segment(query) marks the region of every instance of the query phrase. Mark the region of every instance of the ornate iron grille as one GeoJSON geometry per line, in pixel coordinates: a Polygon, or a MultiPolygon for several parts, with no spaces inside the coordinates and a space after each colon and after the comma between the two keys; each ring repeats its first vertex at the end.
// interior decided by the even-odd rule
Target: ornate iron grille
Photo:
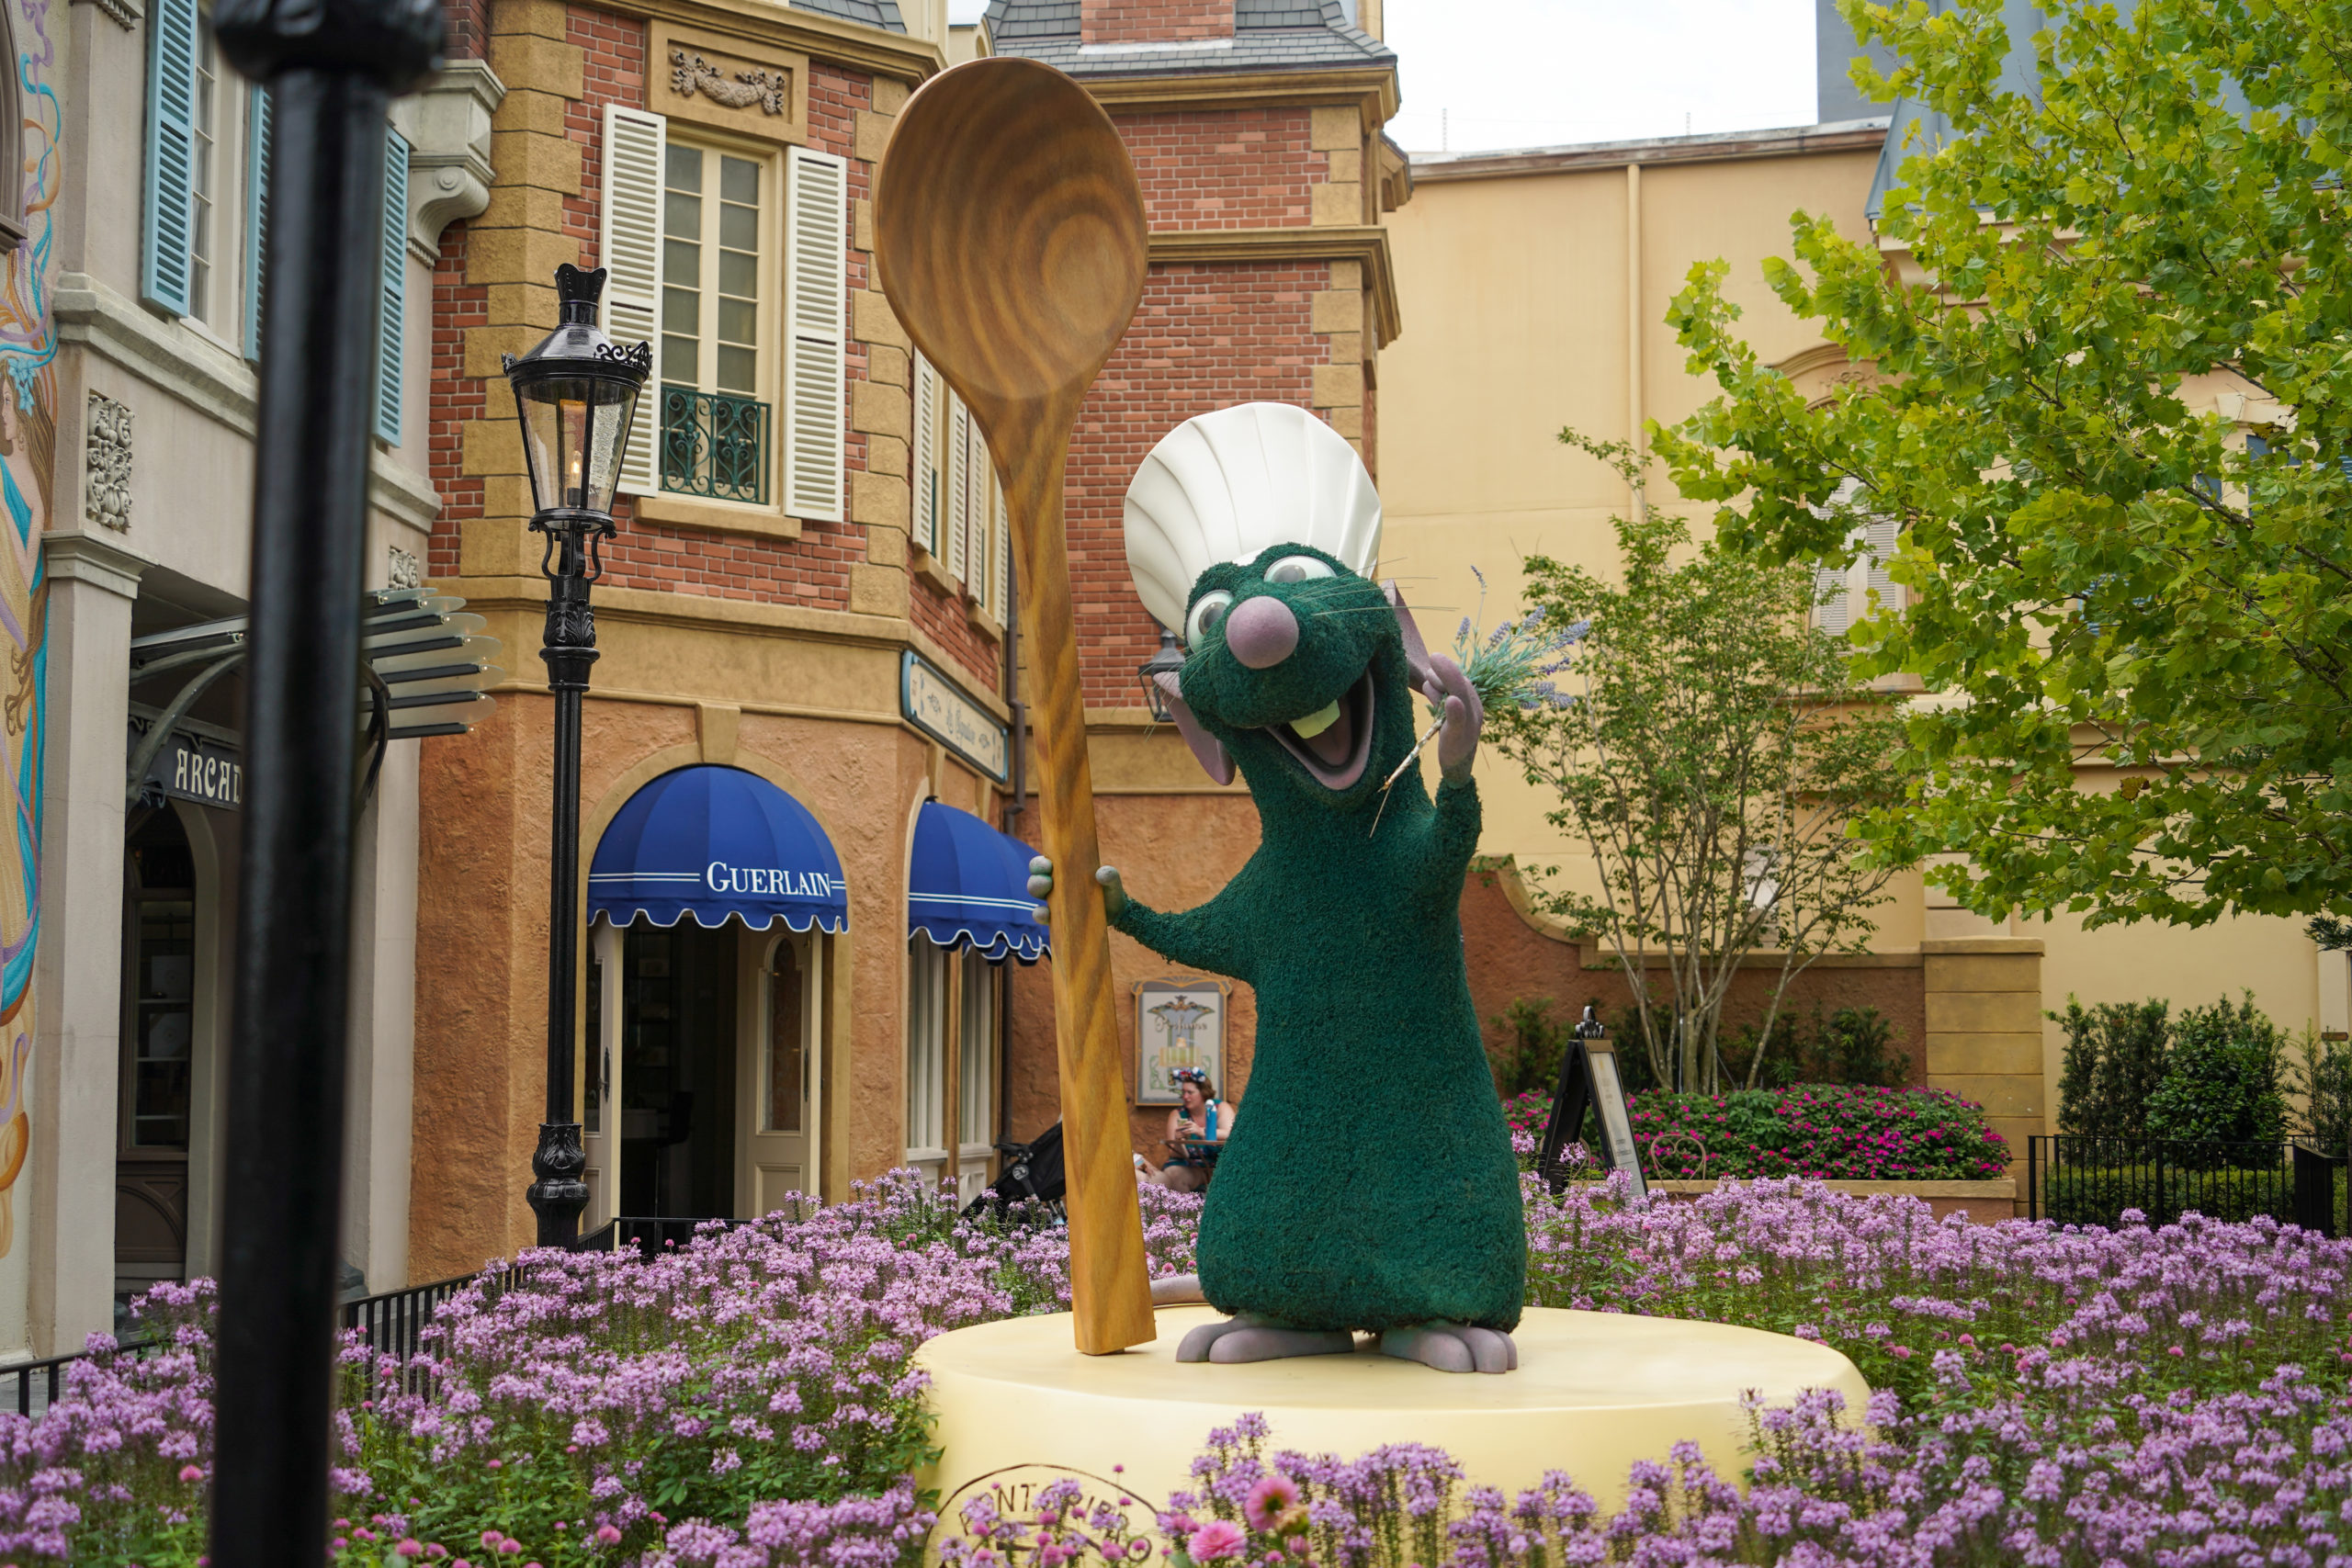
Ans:
{"type": "Polygon", "coordinates": [[[768,500],[770,406],[756,400],[665,385],[661,397],[661,484],[663,491],[763,505],[768,500]]]}

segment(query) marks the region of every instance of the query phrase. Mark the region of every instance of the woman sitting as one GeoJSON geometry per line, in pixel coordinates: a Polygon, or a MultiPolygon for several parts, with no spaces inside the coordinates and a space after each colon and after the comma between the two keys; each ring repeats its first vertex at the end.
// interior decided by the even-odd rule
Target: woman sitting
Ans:
{"type": "Polygon", "coordinates": [[[1170,1076],[1179,1089],[1182,1103],[1170,1111],[1165,1141],[1171,1156],[1152,1178],[1160,1184],[1175,1190],[1196,1191],[1206,1186],[1221,1144],[1229,1136],[1237,1111],[1216,1098],[1214,1086],[1203,1069],[1185,1067],[1174,1069],[1170,1076]]]}

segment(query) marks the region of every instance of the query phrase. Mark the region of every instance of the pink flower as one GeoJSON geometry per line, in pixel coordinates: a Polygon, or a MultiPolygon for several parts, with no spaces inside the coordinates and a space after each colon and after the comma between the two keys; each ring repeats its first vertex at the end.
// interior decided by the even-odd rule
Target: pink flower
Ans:
{"type": "Polygon", "coordinates": [[[201,1467],[192,1463],[183,1467],[178,1473],[179,1480],[184,1483],[196,1483],[203,1480],[204,1472],[201,1467]]]}
{"type": "Polygon", "coordinates": [[[480,1538],[481,1545],[486,1549],[494,1551],[498,1550],[503,1539],[503,1532],[492,1527],[482,1531],[480,1538]]]}
{"type": "Polygon", "coordinates": [[[1287,1476],[1277,1472],[1260,1480],[1249,1492],[1244,1506],[1244,1515],[1252,1529],[1263,1532],[1276,1529],[1278,1516],[1298,1502],[1299,1492],[1295,1483],[1287,1476]]]}
{"type": "Polygon", "coordinates": [[[1239,1553],[1246,1541],[1241,1529],[1228,1521],[1212,1520],[1192,1533],[1186,1543],[1188,1553],[1195,1562],[1213,1562],[1239,1553]]]}
{"type": "Polygon", "coordinates": [[[616,1545],[620,1543],[623,1538],[621,1531],[610,1523],[599,1525],[594,1539],[598,1545],[616,1545]]]}
{"type": "Polygon", "coordinates": [[[412,1558],[421,1556],[424,1551],[423,1544],[413,1537],[401,1540],[395,1547],[393,1551],[400,1556],[412,1558]]]}

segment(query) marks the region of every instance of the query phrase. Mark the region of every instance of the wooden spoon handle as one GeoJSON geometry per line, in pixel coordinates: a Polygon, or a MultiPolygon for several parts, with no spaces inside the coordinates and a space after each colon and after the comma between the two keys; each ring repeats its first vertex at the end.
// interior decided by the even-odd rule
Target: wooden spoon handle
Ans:
{"type": "Polygon", "coordinates": [[[1064,425],[1057,439],[1036,439],[1011,463],[1004,488],[1019,574],[1021,629],[1027,663],[1045,852],[1056,867],[1049,907],[1066,1174],[1072,1302],[1078,1349],[1094,1356],[1156,1338],[1133,1162],[1103,899],[1093,874],[1100,863],[1065,536],[1064,475],[1069,436],[1064,425]]]}

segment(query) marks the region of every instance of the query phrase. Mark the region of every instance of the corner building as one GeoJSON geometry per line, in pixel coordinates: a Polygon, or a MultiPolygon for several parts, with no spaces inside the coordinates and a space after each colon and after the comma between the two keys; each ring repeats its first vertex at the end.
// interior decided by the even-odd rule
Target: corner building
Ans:
{"type": "Polygon", "coordinates": [[[910,1156],[982,1183],[995,1125],[1004,933],[943,918],[913,931],[909,876],[928,809],[991,836],[1005,812],[1012,716],[1003,696],[1011,595],[1001,505],[970,418],[913,355],[872,273],[872,183],[898,109],[978,32],[948,28],[944,0],[833,0],[729,6],[480,0],[453,13],[452,47],[498,80],[487,208],[445,234],[432,289],[431,475],[445,502],[429,543],[434,584],[466,597],[511,652],[497,716],[458,746],[427,742],[422,766],[411,1277],[450,1275],[530,1242],[535,1221],[523,1198],[543,1110],[552,705],[537,659],[547,592],[503,354],[521,354],[555,322],[554,267],[606,265],[605,330],[657,347],[594,598],[600,649],[583,718],[582,1091],[594,1225],[617,1214],[689,1218],[764,1213],[796,1190],[833,1196],[910,1156]]]}

